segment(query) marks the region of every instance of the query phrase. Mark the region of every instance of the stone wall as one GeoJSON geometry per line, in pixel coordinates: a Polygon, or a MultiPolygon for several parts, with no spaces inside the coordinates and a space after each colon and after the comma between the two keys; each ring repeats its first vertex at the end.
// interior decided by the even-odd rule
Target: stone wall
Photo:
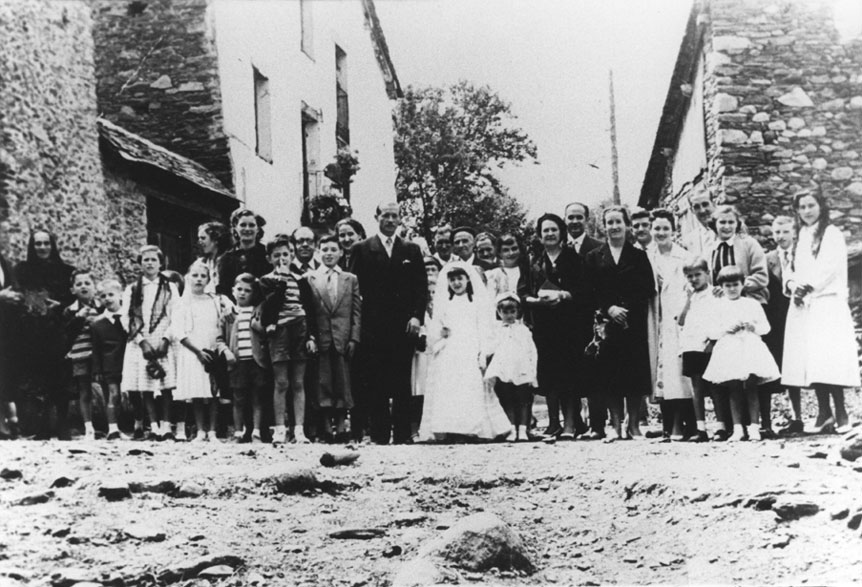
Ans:
{"type": "Polygon", "coordinates": [[[844,228],[853,243],[862,241],[862,60],[862,37],[842,44],[834,24],[832,0],[779,0],[771,3],[758,0],[711,0],[707,8],[705,97],[708,151],[707,183],[719,200],[739,204],[753,232],[768,241],[772,214],[789,212],[792,195],[801,190],[821,190],[830,197],[835,221],[844,228]]]}
{"type": "Polygon", "coordinates": [[[232,187],[233,181],[228,142],[223,130],[222,109],[214,36],[207,0],[87,0],[92,9],[96,50],[96,68],[99,110],[104,117],[130,131],[202,164],[213,172],[227,187],[232,187]]]}
{"type": "Polygon", "coordinates": [[[30,228],[43,227],[57,233],[63,258],[76,266],[88,266],[101,273],[111,272],[108,256],[109,208],[103,185],[96,121],[96,98],[90,13],[86,5],[79,1],[16,0],[0,3],[0,155],[1,166],[0,198],[8,208],[7,236],[9,248],[3,252],[11,259],[18,261],[24,257],[30,228]]]}
{"type": "Polygon", "coordinates": [[[135,256],[139,247],[147,244],[147,200],[138,183],[125,176],[122,171],[106,161],[103,167],[105,182],[105,190],[109,199],[109,214],[113,220],[112,225],[114,229],[109,240],[107,254],[119,277],[127,284],[137,277],[138,272],[135,256]]]}

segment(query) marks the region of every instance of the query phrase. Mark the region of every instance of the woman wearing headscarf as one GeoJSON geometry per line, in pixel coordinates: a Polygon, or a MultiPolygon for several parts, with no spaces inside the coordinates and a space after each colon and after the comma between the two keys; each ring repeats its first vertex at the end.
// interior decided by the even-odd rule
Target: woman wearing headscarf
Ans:
{"type": "MultiPolygon", "coordinates": [[[[70,395],[64,357],[66,350],[65,333],[62,320],[62,310],[74,300],[71,290],[70,278],[75,268],[62,261],[55,236],[47,231],[38,229],[31,232],[28,244],[27,259],[16,266],[15,273],[24,302],[18,334],[18,357],[19,383],[28,393],[29,397],[37,403],[44,416],[50,413],[50,406],[55,407],[57,412],[56,435],[63,440],[69,440],[69,432],[66,420],[70,395]]],[[[38,438],[50,438],[50,418],[43,417],[39,419],[38,438]]]]}

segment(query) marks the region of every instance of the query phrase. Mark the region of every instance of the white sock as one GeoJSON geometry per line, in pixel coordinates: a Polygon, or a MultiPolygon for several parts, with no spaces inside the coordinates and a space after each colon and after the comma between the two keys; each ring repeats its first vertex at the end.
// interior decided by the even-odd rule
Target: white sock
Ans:
{"type": "Polygon", "coordinates": [[[736,435],[742,436],[744,434],[745,430],[743,425],[739,424],[734,424],[733,429],[733,434],[736,435]]]}
{"type": "Polygon", "coordinates": [[[273,433],[275,435],[282,436],[287,433],[286,432],[286,427],[283,425],[279,426],[274,426],[274,430],[273,433]]]}
{"type": "Polygon", "coordinates": [[[719,422],[718,424],[717,422],[717,430],[727,431],[724,423],[723,422],[719,422]]]}
{"type": "Polygon", "coordinates": [[[115,423],[109,423],[108,426],[108,432],[111,433],[115,432],[119,432],[118,425],[115,423]]]}
{"type": "Polygon", "coordinates": [[[178,422],[176,425],[176,434],[179,436],[185,436],[185,422],[178,422]]]}
{"type": "Polygon", "coordinates": [[[143,420],[135,420],[134,425],[134,429],[137,430],[143,430],[144,426],[143,425],[143,420]]]}
{"type": "Polygon", "coordinates": [[[254,428],[252,431],[252,437],[260,438],[261,436],[260,430],[258,428],[254,428]]]}
{"type": "Polygon", "coordinates": [[[704,420],[697,420],[696,425],[697,430],[700,431],[706,431],[706,425],[704,420]]]}
{"type": "Polygon", "coordinates": [[[89,422],[84,422],[84,428],[86,433],[95,433],[94,427],[91,421],[89,422]]]}

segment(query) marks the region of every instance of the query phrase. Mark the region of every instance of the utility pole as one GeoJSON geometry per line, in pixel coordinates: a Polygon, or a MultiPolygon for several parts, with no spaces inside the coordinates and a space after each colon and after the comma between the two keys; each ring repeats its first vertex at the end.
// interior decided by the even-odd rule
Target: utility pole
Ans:
{"type": "Polygon", "coordinates": [[[616,130],[615,109],[613,74],[612,68],[609,72],[610,113],[611,152],[612,162],[613,196],[614,204],[619,205],[621,202],[619,184],[619,178],[617,142],[616,130]]]}

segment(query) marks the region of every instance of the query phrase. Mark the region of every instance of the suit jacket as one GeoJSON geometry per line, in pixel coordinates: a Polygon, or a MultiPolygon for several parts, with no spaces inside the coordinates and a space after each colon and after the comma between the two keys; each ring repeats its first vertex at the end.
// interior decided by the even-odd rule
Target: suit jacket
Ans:
{"type": "MultiPolygon", "coordinates": [[[[579,251],[577,251],[579,256],[584,259],[589,252],[602,246],[603,242],[597,239],[593,238],[588,235],[585,235],[579,251]]],[[[568,245],[570,249],[575,249],[572,245],[571,241],[569,241],[568,245]]]]}
{"type": "Polygon", "coordinates": [[[337,276],[337,293],[335,303],[331,301],[327,287],[327,281],[325,276],[315,271],[307,275],[312,295],[317,323],[318,347],[321,352],[325,352],[334,347],[339,354],[345,354],[349,342],[359,343],[361,324],[361,299],[358,280],[354,274],[342,271],[337,276]]]}
{"type": "MultiPolygon", "coordinates": [[[[738,234],[734,239],[733,248],[735,265],[740,268],[746,277],[743,286],[743,295],[750,297],[762,304],[767,304],[770,294],[768,287],[769,278],[765,253],[760,244],[750,236],[738,234]]],[[[710,272],[712,276],[714,265],[714,253],[722,241],[716,241],[707,258],[710,272]]]]}
{"type": "Polygon", "coordinates": [[[113,320],[103,314],[91,324],[91,331],[93,351],[92,356],[93,376],[103,376],[107,375],[118,376],[122,374],[123,362],[127,337],[123,328],[113,320]]]}
{"type": "Polygon", "coordinates": [[[396,237],[393,242],[392,254],[389,258],[380,237],[376,235],[357,243],[352,251],[350,272],[357,276],[362,299],[362,322],[361,327],[363,347],[378,350],[395,350],[407,344],[406,327],[411,317],[423,322],[427,303],[427,280],[421,252],[417,245],[396,237]]]}
{"type": "Polygon", "coordinates": [[[784,293],[783,272],[778,249],[765,254],[769,276],[768,290],[769,296],[765,311],[771,326],[770,333],[762,337],[771,350],[782,348],[786,319],[790,304],[790,298],[784,293]]]}

